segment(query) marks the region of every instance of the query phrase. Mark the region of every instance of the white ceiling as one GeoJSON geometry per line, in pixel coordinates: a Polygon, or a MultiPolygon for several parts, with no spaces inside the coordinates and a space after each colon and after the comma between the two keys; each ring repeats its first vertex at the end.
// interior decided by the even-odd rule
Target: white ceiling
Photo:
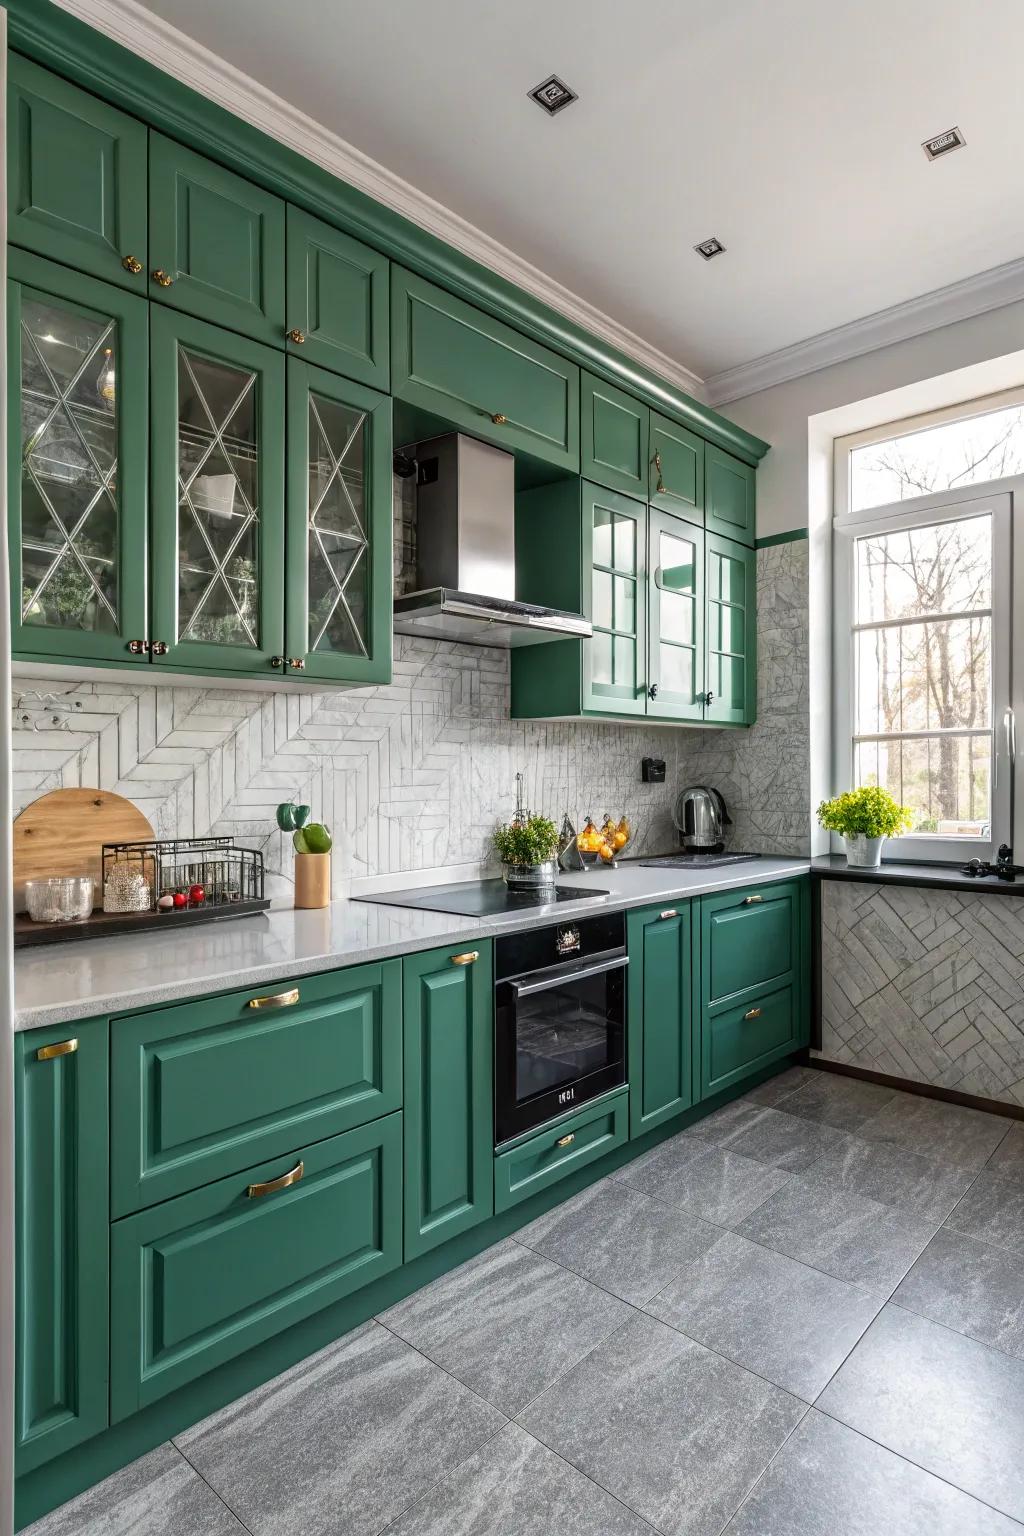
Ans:
{"type": "Polygon", "coordinates": [[[1024,201],[1020,189],[1019,75],[1024,54],[1024,7],[1019,0],[858,0],[548,0],[499,5],[458,0],[146,0],[146,6],[676,360],[706,377],[1024,255],[1024,201]],[[551,119],[526,98],[526,91],[555,71],[578,92],[581,100],[551,119]],[[932,165],[919,142],[955,124],[964,131],[967,147],[932,165]],[[705,264],[691,247],[712,233],[725,243],[727,254],[705,264]]]}

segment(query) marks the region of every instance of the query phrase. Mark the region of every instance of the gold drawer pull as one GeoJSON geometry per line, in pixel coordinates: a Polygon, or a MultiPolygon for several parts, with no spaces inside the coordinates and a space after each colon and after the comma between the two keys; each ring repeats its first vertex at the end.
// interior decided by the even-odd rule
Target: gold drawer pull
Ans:
{"type": "Polygon", "coordinates": [[[79,1044],[77,1037],[56,1043],[39,1048],[36,1054],[38,1060],[45,1061],[69,1055],[77,1051],[79,1044]]]}
{"type": "Polygon", "coordinates": [[[667,920],[677,917],[677,909],[667,909],[660,912],[659,916],[659,920],[667,920]]]}
{"type": "Polygon", "coordinates": [[[567,1147],[574,1143],[575,1139],[575,1133],[569,1133],[556,1140],[556,1147],[561,1148],[567,1147]]]}
{"type": "Polygon", "coordinates": [[[451,957],[451,963],[460,966],[465,966],[476,962],[479,958],[479,951],[469,951],[451,957]]]}
{"type": "Polygon", "coordinates": [[[278,994],[253,998],[249,1000],[247,1006],[254,1009],[282,1007],[291,1006],[299,1002],[300,994],[298,988],[294,988],[278,994]]]}
{"type": "Polygon", "coordinates": [[[247,1187],[246,1194],[248,1198],[258,1198],[294,1185],[302,1179],[304,1172],[304,1163],[301,1159],[296,1167],[285,1174],[268,1182],[251,1184],[247,1187]]]}
{"type": "Polygon", "coordinates": [[[749,895],[743,898],[743,904],[747,905],[761,903],[763,900],[763,896],[759,894],[755,894],[753,895],[749,895]]]}
{"type": "Polygon", "coordinates": [[[746,1012],[744,1016],[744,1020],[752,1020],[760,1017],[762,1012],[761,1007],[755,1007],[746,1012]]]}

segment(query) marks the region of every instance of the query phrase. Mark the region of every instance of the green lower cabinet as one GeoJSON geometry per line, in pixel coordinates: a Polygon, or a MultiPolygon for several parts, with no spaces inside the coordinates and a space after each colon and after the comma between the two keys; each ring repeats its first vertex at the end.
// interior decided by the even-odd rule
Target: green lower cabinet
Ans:
{"type": "Polygon", "coordinates": [[[108,1101],[107,1021],[95,1020],[19,1033],[15,1037],[16,1353],[15,1448],[17,1473],[24,1474],[97,1434],[108,1424],[108,1145],[106,1133],[108,1101]]]}
{"type": "Polygon", "coordinates": [[[247,1170],[114,1223],[111,1229],[111,1312],[118,1322],[111,1339],[111,1423],[116,1423],[301,1319],[371,1283],[401,1263],[402,1116],[400,1112],[247,1170]]]}
{"type": "Polygon", "coordinates": [[[493,1214],[493,1003],[491,942],[485,939],[472,951],[451,948],[434,950],[404,959],[405,1261],[426,1252],[493,1214]]]}
{"type": "Polygon", "coordinates": [[[702,1043],[702,1097],[709,1097],[741,1080],[778,1057],[792,1053],[802,1043],[798,1037],[798,993],[793,983],[772,991],[749,996],[737,1004],[721,1006],[706,1017],[702,1043]]]}
{"type": "Polygon", "coordinates": [[[628,1043],[630,1114],[630,1136],[635,1138],[692,1106],[696,1099],[692,1023],[698,970],[694,963],[691,903],[683,902],[674,906],[654,907],[630,912],[627,917],[628,971],[628,1043]]]}
{"type": "Polygon", "coordinates": [[[629,1089],[622,1088],[547,1126],[541,1132],[527,1135],[508,1145],[494,1158],[494,1209],[500,1213],[545,1190],[629,1140],[629,1089]]]}

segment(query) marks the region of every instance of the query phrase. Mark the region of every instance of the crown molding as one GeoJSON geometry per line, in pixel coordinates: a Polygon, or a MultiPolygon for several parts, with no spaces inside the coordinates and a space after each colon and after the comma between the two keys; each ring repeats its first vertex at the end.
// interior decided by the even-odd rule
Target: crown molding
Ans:
{"type": "Polygon", "coordinates": [[[704,399],[715,407],[861,355],[1024,299],[1024,259],[1017,259],[835,328],[704,379],[704,399]]]}
{"type": "Polygon", "coordinates": [[[700,376],[629,330],[487,234],[365,154],[248,75],[133,0],[55,0],[63,10],[266,134],[522,289],[686,393],[703,400],[703,384],[700,376]]]}

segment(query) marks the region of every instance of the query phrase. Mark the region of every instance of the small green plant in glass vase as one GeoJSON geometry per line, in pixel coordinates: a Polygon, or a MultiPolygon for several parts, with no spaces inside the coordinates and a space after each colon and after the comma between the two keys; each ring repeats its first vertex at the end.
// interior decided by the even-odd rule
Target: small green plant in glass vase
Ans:
{"type": "Polygon", "coordinates": [[[913,824],[913,814],[910,807],[899,804],[889,791],[878,785],[865,785],[822,802],[817,809],[818,823],[826,830],[840,834],[844,840],[848,864],[857,867],[879,867],[884,840],[910,828],[913,824]]]}

